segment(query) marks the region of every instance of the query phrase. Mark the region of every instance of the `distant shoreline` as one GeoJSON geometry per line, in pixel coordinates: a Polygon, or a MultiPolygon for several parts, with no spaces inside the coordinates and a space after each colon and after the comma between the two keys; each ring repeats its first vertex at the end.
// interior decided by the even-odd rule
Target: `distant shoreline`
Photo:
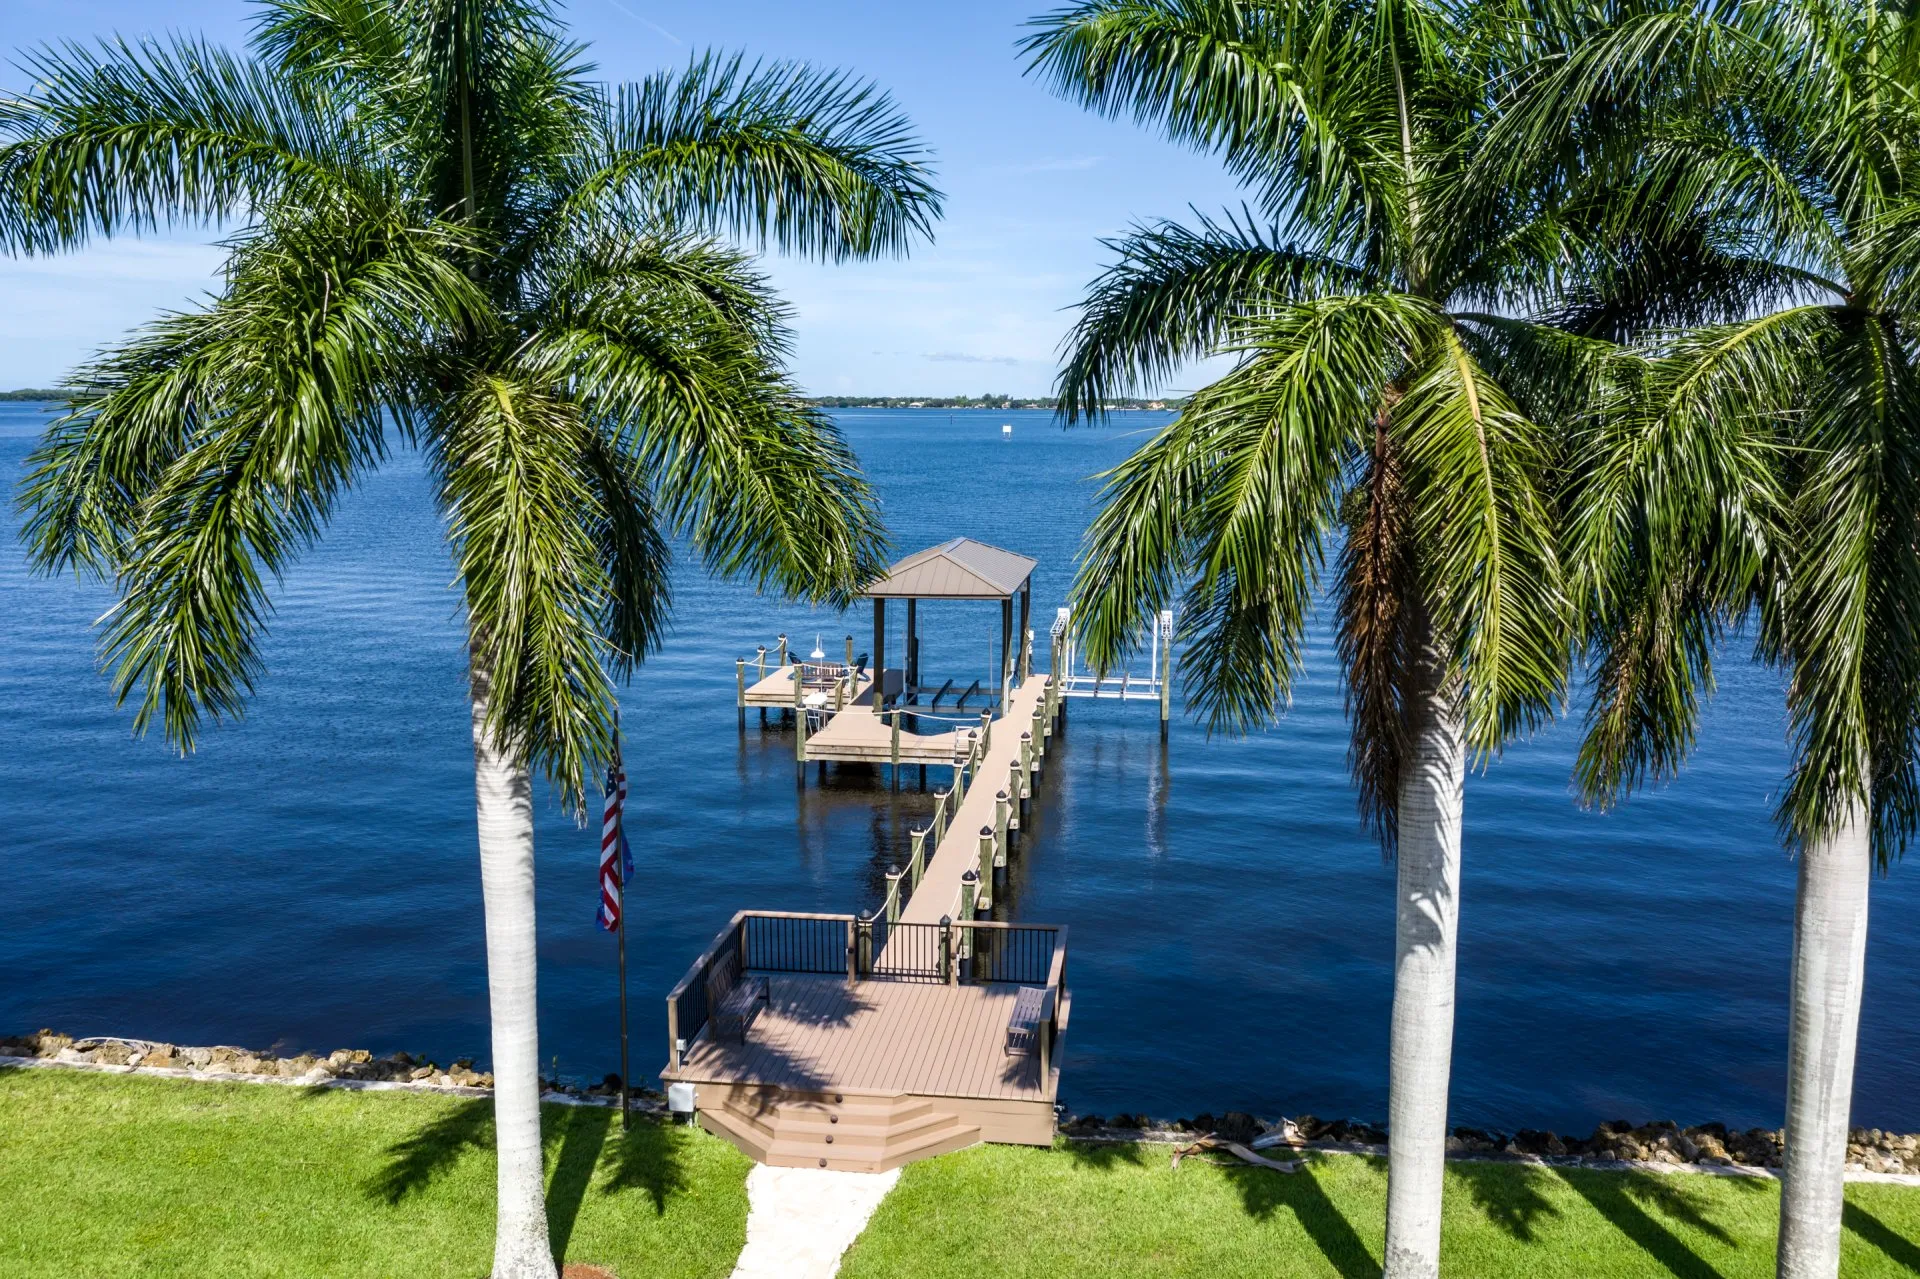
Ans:
{"type": "MultiPolygon", "coordinates": [[[[1057,411],[1057,402],[1050,400],[1018,400],[996,403],[984,403],[976,401],[943,401],[936,398],[910,399],[906,397],[812,397],[802,401],[814,408],[851,409],[919,410],[950,412],[967,411],[1057,411]]],[[[71,393],[55,389],[25,388],[0,392],[0,402],[65,402],[71,393]]],[[[1128,400],[1108,403],[1102,407],[1109,412],[1146,411],[1173,412],[1178,410],[1181,402],[1172,400],[1128,400]]]]}

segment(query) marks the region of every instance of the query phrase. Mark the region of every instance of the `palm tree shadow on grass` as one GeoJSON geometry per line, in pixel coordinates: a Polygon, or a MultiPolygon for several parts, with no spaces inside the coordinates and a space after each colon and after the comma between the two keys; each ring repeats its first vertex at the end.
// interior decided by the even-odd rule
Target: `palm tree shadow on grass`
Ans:
{"type": "MultiPolygon", "coordinates": [[[[1343,1213],[1326,1194],[1316,1175],[1316,1161],[1308,1160],[1299,1173],[1289,1174],[1251,1166],[1219,1164],[1240,1198],[1245,1212],[1258,1221],[1267,1221],[1283,1208],[1290,1211],[1342,1279],[1380,1279],[1382,1268],[1343,1213]]],[[[1137,1142],[1063,1142],[1066,1152],[1081,1166],[1106,1170],[1120,1165],[1146,1167],[1149,1148],[1137,1142]]]]}
{"type": "Polygon", "coordinates": [[[1330,1198],[1318,1178],[1322,1161],[1303,1157],[1301,1171],[1290,1174],[1254,1167],[1227,1167],[1227,1175],[1241,1197],[1246,1213],[1257,1220],[1266,1221],[1282,1208],[1289,1210],[1342,1279],[1380,1279],[1382,1267],[1343,1212],[1330,1198]]]}
{"type": "Polygon", "coordinates": [[[1896,1264],[1920,1276],[1920,1244],[1898,1233],[1858,1204],[1848,1202],[1843,1206],[1843,1225],[1865,1242],[1876,1248],[1896,1264]]]}
{"type": "Polygon", "coordinates": [[[551,1154],[547,1198],[549,1241],[556,1261],[564,1261],[570,1237],[587,1189],[592,1180],[616,1112],[603,1106],[574,1106],[564,1108],[558,1116],[549,1110],[543,1126],[543,1141],[550,1149],[557,1143],[558,1149],[551,1154]]]}
{"type": "Polygon", "coordinates": [[[1535,1224],[1543,1219],[1562,1216],[1545,1193],[1550,1174],[1538,1167],[1456,1163],[1448,1169],[1455,1179],[1463,1183],[1473,1203],[1492,1224],[1522,1244],[1536,1242],[1535,1224]]]}
{"type": "Polygon", "coordinates": [[[636,1116],[630,1129],[623,1133],[613,1147],[610,1171],[601,1187],[601,1194],[611,1195],[632,1189],[642,1190],[651,1198],[656,1214],[664,1214],[668,1200],[673,1194],[685,1191],[689,1186],[685,1162],[685,1148],[691,1138],[687,1129],[650,1116],[636,1116]]]}
{"type": "Polygon", "coordinates": [[[493,1111],[491,1098],[475,1098],[454,1104],[409,1136],[388,1147],[386,1165],[369,1181],[366,1190],[369,1197],[395,1206],[412,1194],[424,1192],[433,1181],[445,1175],[470,1152],[490,1150],[493,1142],[493,1111]]]}
{"type": "MultiPolygon", "coordinates": [[[[1679,1175],[1609,1172],[1567,1169],[1558,1171],[1560,1178],[1612,1224],[1679,1279],[1724,1279],[1722,1272],[1696,1252],[1654,1213],[1696,1230],[1728,1246],[1737,1246],[1733,1235],[1706,1215],[1704,1207],[1679,1175]]],[[[1730,1182],[1751,1193],[1763,1192],[1767,1186],[1757,1179],[1735,1178],[1730,1182]]]]}

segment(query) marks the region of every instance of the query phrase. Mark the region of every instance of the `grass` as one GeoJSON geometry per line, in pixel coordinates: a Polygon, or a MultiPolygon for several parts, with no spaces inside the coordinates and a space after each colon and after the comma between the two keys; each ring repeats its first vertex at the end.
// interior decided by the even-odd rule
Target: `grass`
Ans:
{"type": "MultiPolygon", "coordinates": [[[[64,1071],[0,1070],[0,1276],[93,1275],[256,1279],[399,1276],[409,1279],[474,1279],[490,1269],[494,1186],[490,1099],[194,1082],[64,1071]]],[[[609,1267],[625,1279],[656,1275],[690,1279],[727,1276],[745,1240],[747,1158],[699,1130],[639,1122],[624,1137],[612,1110],[550,1106],[545,1112],[551,1226],[557,1254],[609,1267]]]]}
{"type": "MultiPolygon", "coordinates": [[[[256,1279],[392,1276],[414,1279],[476,1279],[488,1270],[494,1217],[490,1103],[486,1099],[190,1082],[78,1072],[0,1069],[0,1279],[54,1274],[256,1279]]],[[[1190,1161],[1171,1171],[1165,1147],[1061,1144],[1056,1150],[984,1146],[911,1166],[842,1265],[844,1279],[1207,1277],[1378,1279],[1386,1174],[1378,1160],[1316,1157],[1300,1175],[1190,1161]]],[[[1769,1279],[1778,1195],[1773,1181],[1456,1163],[1449,1170],[1444,1252],[1446,1274],[1473,1279],[1769,1279]]],[[[555,1252],[631,1279],[726,1277],[745,1241],[747,1160],[728,1145],[697,1130],[642,1123],[624,1137],[606,1109],[549,1107],[545,1119],[555,1252]]],[[[1849,1279],[1920,1276],[1920,1189],[1859,1183],[1849,1188],[1842,1273],[1849,1279]]]]}
{"type": "MultiPolygon", "coordinates": [[[[1166,1147],[1064,1145],[1060,1148],[979,1147],[910,1167],[842,1265],[842,1278],[1107,1279],[1153,1276],[1379,1279],[1386,1182],[1384,1162],[1349,1156],[1317,1157],[1298,1175],[1187,1162],[1171,1171],[1166,1147]]],[[[1778,1186],[1770,1180],[1566,1170],[1501,1164],[1453,1164],[1448,1171],[1442,1273],[1476,1279],[1627,1279],[1768,1279],[1773,1275],[1778,1186]]],[[[1858,1183],[1848,1188],[1842,1273],[1849,1279],[1920,1276],[1920,1188],[1858,1183]]]]}

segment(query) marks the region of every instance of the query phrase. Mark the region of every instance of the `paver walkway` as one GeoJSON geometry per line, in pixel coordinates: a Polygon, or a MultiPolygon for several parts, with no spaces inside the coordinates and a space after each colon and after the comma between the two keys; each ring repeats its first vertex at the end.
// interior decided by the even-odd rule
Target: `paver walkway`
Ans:
{"type": "Polygon", "coordinates": [[[731,1279],[833,1279],[843,1255],[899,1178],[899,1170],[876,1174],[814,1169],[796,1169],[757,1165],[746,1178],[750,1207],[746,1242],[731,1279]]]}

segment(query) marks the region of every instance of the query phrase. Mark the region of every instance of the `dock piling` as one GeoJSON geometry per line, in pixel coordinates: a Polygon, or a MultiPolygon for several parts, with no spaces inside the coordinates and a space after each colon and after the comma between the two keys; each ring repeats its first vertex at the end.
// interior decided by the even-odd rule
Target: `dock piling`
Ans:
{"type": "Polygon", "coordinates": [[[922,829],[911,832],[912,851],[909,869],[909,892],[917,892],[924,872],[926,844],[928,829],[922,829]]]}
{"type": "Polygon", "coordinates": [[[745,668],[746,664],[745,659],[736,658],[737,691],[737,704],[739,723],[743,728],[745,724],[746,692],[745,668]]]}
{"type": "Polygon", "coordinates": [[[845,664],[850,670],[853,666],[854,662],[854,637],[850,634],[845,635],[845,664]]]}
{"type": "Polygon", "coordinates": [[[1004,866],[1006,857],[1010,829],[1011,805],[1009,793],[1005,788],[996,793],[995,801],[993,866],[1004,866]]]}
{"type": "Polygon", "coordinates": [[[778,652],[778,662],[780,667],[784,668],[789,664],[788,657],[788,638],[785,633],[781,633],[777,636],[778,652]]]}
{"type": "MultiPolygon", "coordinates": [[[[890,865],[886,871],[887,893],[885,904],[887,921],[890,929],[899,919],[901,904],[901,884],[904,873],[898,866],[890,865]]],[[[916,842],[923,838],[923,832],[915,832],[916,842]]]]}
{"type": "Polygon", "coordinates": [[[1023,806],[1023,813],[1032,800],[1035,765],[1035,745],[1033,733],[1028,731],[1022,733],[1021,741],[1020,772],[1021,785],[1020,796],[1023,806]]]}
{"type": "Polygon", "coordinates": [[[901,735],[901,711],[897,709],[892,712],[891,735],[891,752],[890,773],[892,790],[899,790],[899,778],[901,735]]]}
{"type": "Polygon", "coordinates": [[[858,916],[855,925],[856,932],[855,945],[855,978],[870,975],[873,969],[873,926],[875,915],[871,910],[858,916]]]}
{"type": "Polygon", "coordinates": [[[939,978],[942,983],[951,983],[954,975],[952,933],[952,916],[943,915],[939,922],[940,931],[938,941],[938,968],[939,978]]]}
{"type": "MultiPolygon", "coordinates": [[[[804,766],[806,761],[807,712],[803,700],[803,683],[796,668],[793,680],[793,711],[795,723],[796,776],[797,785],[804,786],[805,778],[804,766]]],[[[785,637],[781,636],[783,650],[785,645],[785,637]]]]}
{"type": "Polygon", "coordinates": [[[994,827],[990,825],[983,825],[980,832],[979,843],[979,856],[977,866],[972,872],[977,883],[984,881],[990,883],[992,871],[997,855],[997,846],[994,827]]]}

